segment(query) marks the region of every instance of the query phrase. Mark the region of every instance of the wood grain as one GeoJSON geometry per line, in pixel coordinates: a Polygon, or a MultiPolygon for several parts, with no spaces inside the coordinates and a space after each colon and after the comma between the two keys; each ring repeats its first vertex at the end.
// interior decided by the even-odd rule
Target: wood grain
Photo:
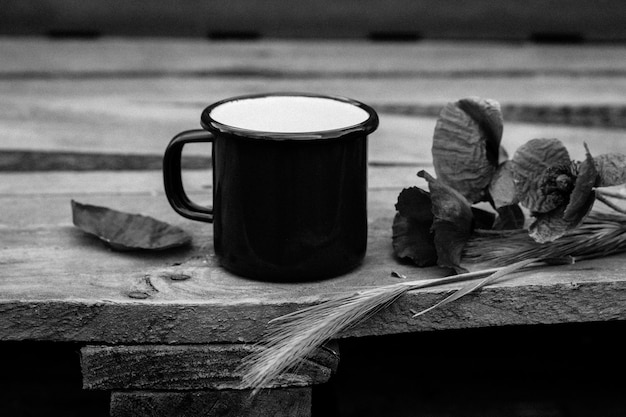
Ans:
{"type": "Polygon", "coordinates": [[[249,391],[238,391],[234,390],[212,391],[158,392],[133,391],[125,392],[113,392],[111,398],[110,417],[166,417],[189,416],[224,417],[263,417],[267,416],[288,417],[311,417],[311,388],[306,388],[298,388],[263,390],[257,395],[252,398],[249,391]]]}
{"type": "MultiPolygon", "coordinates": [[[[0,72],[0,130],[3,134],[0,155],[0,165],[12,170],[37,169],[62,169],[65,161],[67,169],[153,168],[168,142],[179,131],[199,127],[199,114],[206,105],[223,98],[243,94],[277,91],[305,91],[349,96],[372,104],[381,114],[381,124],[371,141],[370,161],[386,163],[430,163],[429,147],[438,110],[448,102],[472,95],[494,98],[502,104],[505,120],[504,145],[510,152],[533,137],[558,137],[578,148],[573,151],[582,154],[581,141],[589,141],[591,149],[623,149],[626,108],[622,99],[626,93],[626,54],[622,48],[611,46],[578,47],[436,42],[384,45],[361,42],[216,42],[106,39],[90,42],[28,40],[0,39],[0,72]],[[100,162],[94,162],[93,155],[104,154],[100,162]]],[[[189,156],[208,157],[208,146],[189,147],[189,156]]]]}
{"type": "MultiPolygon", "coordinates": [[[[219,268],[212,249],[212,230],[210,225],[200,227],[193,222],[177,218],[161,195],[127,193],[118,199],[121,209],[137,209],[183,227],[194,236],[194,245],[189,249],[156,254],[111,252],[95,239],[69,225],[55,225],[65,209],[69,220],[69,197],[64,195],[25,196],[16,206],[11,197],[0,199],[0,203],[17,213],[38,205],[39,226],[3,226],[0,253],[3,278],[0,283],[0,340],[70,340],[97,343],[174,343],[251,342],[259,339],[272,318],[323,300],[337,293],[399,282],[389,274],[394,270],[413,279],[437,278],[442,272],[435,268],[417,268],[399,263],[391,252],[391,220],[398,187],[370,191],[370,215],[368,251],[364,264],[352,273],[329,281],[289,284],[256,282],[239,278],[219,268]],[[180,281],[181,274],[190,278],[180,281]]],[[[446,308],[416,320],[410,318],[410,311],[426,308],[442,298],[453,286],[413,292],[368,322],[347,332],[341,336],[396,333],[423,330],[517,324],[552,323],[624,319],[625,286],[624,255],[567,266],[545,267],[514,276],[446,308]]],[[[111,203],[111,193],[98,194],[96,187],[88,202],[111,203]]],[[[119,174],[130,183],[130,173],[119,174]]]]}
{"type": "Polygon", "coordinates": [[[373,80],[400,78],[434,78],[504,76],[515,78],[533,75],[550,76],[622,76],[626,71],[626,53],[620,44],[568,45],[540,45],[528,43],[425,41],[413,43],[376,43],[354,40],[289,40],[268,39],[261,42],[231,41],[208,41],[193,39],[161,38],[103,38],[91,41],[77,40],[60,40],[50,41],[36,37],[1,37],[0,42],[0,56],[7,57],[0,62],[0,80],[36,80],[150,78],[238,77],[243,78],[262,77],[267,79],[355,77],[373,80]]]}
{"type": "MultiPolygon", "coordinates": [[[[403,187],[423,184],[415,175],[418,169],[431,169],[430,145],[435,124],[432,108],[474,93],[499,100],[509,109],[609,109],[619,120],[625,92],[626,57],[620,47],[538,47],[467,44],[375,45],[353,42],[208,43],[104,40],[79,44],[75,42],[2,41],[0,69],[0,128],[3,150],[37,152],[42,158],[47,150],[61,157],[63,152],[113,156],[158,157],[173,134],[196,126],[203,106],[220,98],[245,93],[295,89],[347,95],[381,107],[381,128],[370,137],[369,250],[362,266],[348,275],[318,283],[262,283],[236,277],[220,268],[212,250],[212,227],[185,220],[172,211],[163,195],[161,173],[157,170],[131,171],[130,161],[121,172],[90,172],[2,173],[0,184],[0,340],[60,340],[107,344],[168,344],[241,343],[258,341],[272,318],[326,299],[337,293],[396,283],[392,270],[416,279],[436,278],[443,273],[435,268],[420,269],[398,262],[391,253],[391,226],[397,194],[403,187]],[[195,238],[191,248],[161,253],[115,253],[71,225],[69,203],[70,199],[150,215],[185,228],[195,238]],[[251,71],[237,72],[256,62],[251,71]]],[[[410,318],[410,310],[424,309],[442,298],[453,286],[414,292],[363,324],[339,335],[343,337],[455,328],[625,319],[622,308],[626,285],[623,255],[573,265],[535,269],[509,278],[420,319],[410,318]]],[[[564,141],[573,159],[582,159],[585,141],[594,155],[612,151],[626,152],[623,129],[615,126],[573,126],[567,117],[560,125],[505,121],[503,144],[510,153],[533,137],[558,137],[564,141]]],[[[201,204],[210,204],[211,174],[209,168],[186,172],[185,183],[192,197],[201,204]]],[[[187,153],[206,158],[209,149],[198,146],[187,153]]]]}
{"type": "MultiPolygon", "coordinates": [[[[242,375],[238,368],[245,357],[259,350],[257,346],[241,344],[222,344],[218,345],[177,345],[111,346],[86,346],[81,349],[81,364],[84,389],[127,390],[206,390],[239,389],[242,375]]],[[[306,386],[327,382],[337,368],[339,358],[336,347],[332,349],[320,348],[306,359],[298,369],[283,375],[266,388],[306,386]]]]}
{"type": "MultiPolygon", "coordinates": [[[[118,154],[159,157],[173,136],[183,130],[199,128],[199,116],[204,106],[199,102],[186,106],[177,101],[193,100],[200,90],[205,90],[212,83],[189,81],[193,86],[162,81],[157,85],[170,91],[159,97],[141,97],[149,88],[142,90],[139,82],[110,83],[111,90],[118,90],[119,96],[109,97],[87,90],[97,83],[87,83],[82,98],[78,94],[81,87],[68,84],[62,88],[75,97],[57,98],[50,103],[50,98],[28,97],[29,88],[22,85],[22,89],[6,95],[0,105],[0,128],[3,133],[2,149],[12,151],[33,151],[44,157],[41,151],[95,153],[105,154],[104,160],[118,154]],[[181,97],[169,102],[161,102],[165,95],[181,97]],[[131,91],[137,93],[130,98],[131,91]]],[[[431,163],[430,148],[436,119],[432,117],[381,113],[379,129],[370,136],[370,162],[395,163],[431,163]]],[[[555,124],[523,123],[505,121],[503,144],[511,153],[526,141],[538,137],[554,137],[562,139],[575,155],[583,155],[582,141],[588,141],[591,151],[597,154],[605,150],[624,151],[623,130],[603,126],[581,127],[555,124]]],[[[435,92],[436,86],[424,82],[424,91],[420,91],[420,83],[385,83],[388,93],[382,94],[375,85],[362,85],[352,89],[350,83],[316,82],[306,83],[312,91],[343,94],[361,99],[376,106],[386,94],[396,100],[417,100],[417,96],[441,104],[481,92],[484,97],[501,98],[506,92],[505,82],[501,84],[502,90],[496,92],[492,86],[484,89],[459,82],[453,94],[451,83],[438,83],[443,89],[435,92]],[[437,96],[425,97],[428,88],[437,96]]],[[[207,101],[251,91],[261,91],[256,87],[248,89],[242,83],[232,84],[229,91],[226,84],[215,82],[215,87],[224,91],[206,91],[207,101]]],[[[607,90],[607,96],[614,96],[613,101],[622,100],[620,83],[607,83],[602,87],[581,83],[579,94],[587,92],[590,97],[598,97],[598,91],[590,92],[596,87],[601,90],[607,90]]],[[[186,148],[186,155],[206,158],[210,153],[209,146],[194,145],[186,148]]],[[[264,91],[301,89],[302,84],[294,81],[288,86],[264,83],[264,91]]],[[[530,86],[519,83],[520,93],[538,95],[544,86],[538,85],[530,86]]],[[[0,158],[9,160],[6,164],[17,164],[11,154],[0,158]]],[[[66,93],[49,91],[41,94],[54,96],[66,93]]],[[[565,93],[555,90],[554,94],[562,100],[565,93]]],[[[8,84],[0,82],[0,95],[8,84]]],[[[249,85],[259,85],[257,80],[249,85]]]]}

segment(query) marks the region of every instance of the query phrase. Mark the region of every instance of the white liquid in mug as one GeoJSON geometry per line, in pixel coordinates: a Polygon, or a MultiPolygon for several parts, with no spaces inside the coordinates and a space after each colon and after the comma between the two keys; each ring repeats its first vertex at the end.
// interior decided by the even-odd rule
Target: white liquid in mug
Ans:
{"type": "Polygon", "coordinates": [[[232,101],[222,104],[211,110],[210,115],[212,119],[219,123],[233,127],[254,131],[278,133],[298,133],[317,132],[341,129],[359,124],[367,120],[370,116],[368,112],[361,108],[348,103],[328,98],[299,96],[270,96],[266,97],[251,98],[232,101]]]}

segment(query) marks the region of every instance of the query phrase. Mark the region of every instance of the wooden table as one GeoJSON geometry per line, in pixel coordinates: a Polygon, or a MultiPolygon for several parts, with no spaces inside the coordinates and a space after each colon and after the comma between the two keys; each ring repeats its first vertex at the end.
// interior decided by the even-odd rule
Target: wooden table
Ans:
{"type": "MultiPolygon", "coordinates": [[[[90,41],[57,41],[5,38],[0,40],[0,317],[0,341],[47,341],[80,343],[84,389],[111,390],[111,416],[199,414],[212,415],[311,415],[311,385],[327,382],[338,365],[337,355],[320,351],[310,366],[249,402],[247,392],[236,391],[236,365],[262,335],[270,319],[323,300],[335,293],[395,283],[392,270],[416,279],[442,276],[437,268],[420,269],[396,262],[391,249],[391,225],[397,195],[403,187],[426,184],[414,174],[421,169],[432,170],[430,148],[437,110],[447,102],[474,95],[496,99],[502,104],[505,120],[503,144],[510,153],[532,137],[558,137],[566,144],[573,159],[583,158],[583,140],[594,154],[626,150],[626,49],[621,46],[557,46],[551,45],[425,42],[419,43],[372,43],[357,41],[295,41],[229,42],[102,39],[90,41]],[[171,211],[163,192],[159,160],[168,141],[179,131],[198,127],[201,109],[216,100],[235,95],[272,91],[302,91],[344,95],[369,103],[380,112],[381,125],[370,138],[369,201],[369,244],[364,266],[344,276],[318,283],[288,284],[260,283],[235,276],[219,268],[212,251],[212,227],[185,220],[171,211]],[[152,216],[179,226],[193,235],[192,248],[155,254],[113,252],[72,225],[70,199],[152,216]]],[[[616,321],[626,319],[626,254],[564,266],[548,267],[517,275],[415,320],[409,311],[425,308],[440,300],[453,286],[412,292],[367,321],[341,334],[340,338],[500,326],[616,321]]],[[[195,200],[209,202],[211,196],[209,149],[198,145],[189,148],[185,181],[188,192],[195,200]]]]}

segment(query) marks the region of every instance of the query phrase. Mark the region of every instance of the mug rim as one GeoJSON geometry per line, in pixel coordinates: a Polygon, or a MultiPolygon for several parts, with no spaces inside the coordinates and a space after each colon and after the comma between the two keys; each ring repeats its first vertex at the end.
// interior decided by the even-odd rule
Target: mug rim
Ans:
{"type": "Polygon", "coordinates": [[[273,93],[245,94],[220,100],[206,107],[201,113],[201,125],[204,129],[212,132],[233,135],[238,137],[282,141],[296,140],[300,141],[326,139],[337,139],[357,134],[362,135],[367,135],[378,128],[379,119],[375,110],[370,106],[359,101],[342,96],[311,93],[291,92],[275,92],[273,93]],[[328,99],[350,104],[360,108],[368,113],[368,118],[360,123],[344,127],[326,130],[306,132],[272,132],[240,128],[219,122],[212,118],[210,114],[212,110],[223,104],[241,100],[263,98],[267,97],[304,97],[328,99]]]}

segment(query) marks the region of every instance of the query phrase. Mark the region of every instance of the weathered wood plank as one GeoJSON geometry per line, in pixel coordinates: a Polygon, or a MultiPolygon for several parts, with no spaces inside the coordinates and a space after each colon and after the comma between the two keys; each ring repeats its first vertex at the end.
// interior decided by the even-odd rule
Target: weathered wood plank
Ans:
{"type": "MultiPolygon", "coordinates": [[[[325,299],[335,293],[399,282],[389,274],[394,270],[415,279],[442,276],[437,268],[417,268],[398,263],[393,256],[390,243],[393,208],[399,188],[370,191],[370,232],[367,255],[362,266],[350,274],[332,280],[295,285],[257,282],[236,277],[219,268],[213,255],[211,226],[178,219],[161,196],[127,195],[121,200],[127,209],[144,207],[152,214],[164,213],[166,221],[171,220],[192,233],[195,242],[190,249],[156,254],[140,253],[120,253],[109,251],[98,241],[69,226],[46,225],[39,227],[3,226],[0,248],[0,340],[70,340],[94,343],[175,343],[250,342],[258,340],[272,318],[325,299]],[[190,278],[184,280],[177,279],[182,274],[190,278]]],[[[626,319],[622,306],[626,300],[625,254],[568,266],[546,267],[516,275],[459,302],[418,319],[411,319],[409,311],[426,308],[442,298],[452,286],[413,292],[366,323],[347,332],[343,336],[395,333],[424,330],[518,324],[551,323],[626,319]]],[[[69,202],[66,196],[34,199],[41,207],[41,215],[56,211],[53,205],[60,204],[69,211],[69,202]]],[[[99,201],[110,204],[111,194],[102,194],[99,201]]]]}
{"type": "MultiPolygon", "coordinates": [[[[154,171],[121,171],[103,171],[81,172],[65,171],[43,172],[20,172],[2,173],[2,181],[0,181],[0,198],[6,199],[24,197],[62,196],[69,197],[74,196],[78,197],[83,196],[98,197],[98,195],[110,194],[123,196],[129,194],[146,194],[151,196],[164,195],[162,170],[154,171]]],[[[397,188],[415,185],[415,180],[424,185],[423,179],[417,178],[416,174],[419,169],[432,169],[432,162],[427,164],[411,163],[395,165],[379,164],[375,163],[368,168],[368,185],[370,189],[397,188]]],[[[212,187],[211,182],[212,174],[211,170],[191,170],[182,172],[186,191],[193,194],[206,194],[202,198],[206,199],[210,196],[212,187]]],[[[10,204],[4,203],[5,209],[10,209],[10,204]]]]}
{"type": "Polygon", "coordinates": [[[626,53],[620,45],[541,45],[510,43],[425,41],[417,43],[377,43],[357,41],[309,41],[265,40],[261,42],[226,42],[168,38],[153,39],[149,38],[104,38],[92,41],[76,40],[59,40],[51,41],[39,38],[21,38],[1,37],[0,42],[0,56],[7,58],[0,61],[0,79],[26,80],[75,78],[79,79],[114,78],[131,78],[228,76],[280,78],[299,77],[361,77],[369,79],[394,78],[436,78],[457,76],[499,76],[548,75],[577,76],[622,75],[626,72],[626,53]]]}
{"type": "MultiPolygon", "coordinates": [[[[472,94],[493,97],[511,105],[588,106],[622,107],[626,84],[620,72],[598,77],[586,66],[579,71],[591,71],[587,76],[571,77],[572,72],[510,78],[512,74],[484,78],[473,75],[453,80],[450,73],[423,79],[413,72],[399,78],[389,67],[380,79],[352,77],[350,71],[325,78],[316,74],[283,79],[262,74],[201,77],[202,72],[180,77],[149,74],[136,79],[122,72],[112,77],[101,74],[54,79],[32,73],[21,80],[10,74],[0,84],[0,129],[4,148],[160,156],[169,138],[179,131],[196,126],[203,105],[229,95],[278,89],[300,89],[348,95],[383,107],[380,130],[371,138],[370,247],[363,266],[350,274],[322,283],[306,283],[296,286],[274,283],[259,283],[235,277],[219,268],[212,252],[212,226],[195,224],[175,215],[163,197],[159,171],[113,173],[2,174],[0,205],[2,234],[0,242],[0,340],[71,340],[96,343],[181,343],[246,342],[258,340],[271,318],[325,299],[333,293],[398,282],[389,275],[392,269],[412,277],[430,278],[442,274],[435,268],[419,269],[397,263],[390,250],[391,220],[398,190],[413,183],[418,167],[430,167],[430,147],[434,118],[395,115],[392,106],[431,106],[472,94]],[[148,214],[182,226],[195,236],[192,248],[159,254],[113,252],[70,225],[69,199],[88,196],[88,202],[148,214]]],[[[624,301],[624,260],[622,255],[565,267],[550,267],[522,274],[456,303],[453,307],[414,321],[407,312],[427,307],[446,294],[446,288],[410,293],[387,311],[342,336],[478,326],[625,319],[620,307],[624,301]]],[[[561,137],[575,159],[582,157],[584,139],[594,154],[610,151],[625,151],[622,130],[506,123],[504,145],[511,151],[531,137],[561,137]]],[[[189,172],[192,194],[203,202],[210,199],[209,171],[189,172]]]]}
{"type": "MultiPolygon", "coordinates": [[[[199,118],[203,105],[197,103],[189,106],[183,105],[171,96],[158,98],[124,98],[124,92],[117,98],[105,98],[93,92],[90,97],[60,98],[45,100],[22,96],[19,89],[9,95],[0,104],[0,125],[3,150],[18,150],[70,152],[141,155],[162,155],[167,144],[176,133],[186,129],[199,128],[199,118]],[[39,111],[37,118],[31,115],[39,111]]],[[[430,149],[436,118],[382,113],[379,129],[371,135],[369,156],[371,162],[414,162],[422,164],[431,162],[430,149]]],[[[592,152],[597,153],[601,150],[619,150],[625,148],[623,130],[600,127],[575,127],[564,125],[546,125],[505,121],[503,145],[511,152],[526,141],[536,137],[558,137],[570,146],[572,151],[582,155],[582,142],[587,140],[592,152]]],[[[381,96],[386,96],[393,100],[407,94],[406,90],[386,93],[375,84],[356,91],[339,91],[373,104],[382,102],[381,96]]],[[[458,83],[459,91],[446,97],[443,91],[436,92],[440,98],[430,97],[435,101],[442,100],[441,105],[473,93],[463,94],[464,85],[458,83]]],[[[210,147],[202,144],[188,147],[187,155],[207,158],[210,147]]],[[[221,95],[207,92],[208,102],[236,93],[231,89],[221,95]]],[[[190,98],[183,98],[184,93],[172,90],[169,94],[179,96],[181,101],[192,100],[197,93],[189,91],[190,98]]],[[[616,100],[621,86],[607,84],[605,88],[615,90],[616,100]]],[[[333,92],[327,81],[318,91],[333,92]]],[[[416,90],[408,101],[425,96],[416,90]]],[[[528,87],[535,94],[539,94],[540,86],[528,87]]],[[[504,93],[492,93],[485,97],[501,97],[504,93]]],[[[138,89],[135,84],[128,84],[130,91],[138,89]]],[[[406,89],[415,90],[415,85],[405,84],[406,89]]],[[[290,89],[303,88],[294,82],[290,89]]],[[[66,91],[77,91],[68,85],[66,91]]],[[[247,91],[256,91],[257,86],[247,91]]],[[[240,84],[232,89],[241,88],[240,84]]]]}
{"type": "Polygon", "coordinates": [[[253,398],[248,391],[227,390],[219,391],[154,392],[131,391],[127,392],[113,392],[111,398],[110,417],[176,417],[181,416],[232,417],[263,417],[267,416],[286,417],[309,417],[311,413],[311,387],[297,388],[262,390],[253,398]]]}
{"type": "MultiPolygon", "coordinates": [[[[243,358],[257,351],[259,346],[241,344],[221,344],[217,345],[156,345],[128,346],[86,346],[81,349],[81,364],[84,389],[123,390],[172,390],[239,389],[242,375],[238,369],[243,358]]],[[[298,369],[283,375],[266,388],[309,386],[326,382],[336,370],[339,362],[338,351],[334,348],[320,348],[306,359],[298,369]]]]}
{"type": "MultiPolygon", "coordinates": [[[[111,40],[78,44],[74,42],[10,41],[0,41],[1,54],[10,58],[0,62],[0,128],[3,148],[12,152],[3,156],[4,164],[15,164],[15,155],[24,150],[61,152],[58,157],[71,152],[119,154],[159,156],[171,137],[181,130],[198,127],[199,114],[204,106],[219,99],[245,93],[296,90],[351,96],[367,102],[382,112],[381,125],[372,142],[372,159],[384,162],[414,160],[424,162],[437,110],[447,102],[471,95],[494,98],[501,102],[505,117],[505,142],[514,146],[534,136],[598,138],[599,142],[610,141],[610,146],[621,140],[622,133],[606,127],[625,127],[626,53],[619,47],[520,47],[484,45],[427,44],[423,46],[388,45],[380,46],[356,42],[301,43],[279,42],[266,44],[234,43],[205,44],[194,42],[134,42],[111,40]],[[552,126],[516,124],[515,120],[557,123],[552,126]],[[590,130],[572,130],[564,125],[598,126],[590,130]]],[[[207,155],[206,147],[198,146],[192,152],[207,155]]]]}
{"type": "MultiPolygon", "coordinates": [[[[89,243],[99,249],[100,242],[83,236],[73,229],[70,202],[73,199],[79,202],[104,206],[131,213],[139,213],[198,232],[197,242],[210,236],[200,237],[211,231],[211,227],[186,220],[174,212],[167,202],[164,192],[160,172],[147,171],[138,173],[120,172],[74,173],[2,174],[9,181],[0,182],[0,228],[3,232],[0,243],[6,246],[17,240],[4,231],[13,230],[11,234],[22,235],[20,244],[28,246],[28,234],[39,235],[49,228],[61,228],[50,235],[46,244],[57,246],[55,239],[65,240],[69,236],[74,245],[89,243]]],[[[371,219],[390,216],[401,188],[412,186],[425,186],[425,182],[415,175],[419,167],[370,167],[370,189],[375,192],[370,194],[368,209],[371,219]]],[[[185,177],[185,183],[190,197],[199,204],[211,205],[210,171],[191,171],[185,177]]],[[[178,258],[186,256],[184,252],[174,254],[172,263],[178,258]]],[[[6,262],[9,252],[3,252],[0,258],[6,262]]],[[[150,262],[148,255],[146,262],[150,262]]]]}
{"type": "MultiPolygon", "coordinates": [[[[135,171],[122,170],[116,171],[93,171],[83,172],[65,171],[43,172],[14,172],[1,174],[0,194],[4,198],[28,195],[33,196],[44,196],[57,195],[72,196],[106,194],[113,195],[136,194],[143,194],[154,195],[163,193],[163,174],[159,167],[159,170],[135,171]]],[[[190,193],[205,192],[210,196],[212,173],[210,169],[184,171],[183,176],[186,188],[190,193]]],[[[391,168],[379,168],[374,171],[382,170],[387,171],[391,168]]]]}
{"type": "MultiPolygon", "coordinates": [[[[123,171],[69,172],[62,171],[41,173],[3,173],[0,183],[0,228],[29,228],[47,226],[68,226],[72,225],[70,200],[74,199],[79,202],[105,206],[119,210],[151,216],[174,224],[191,225],[191,223],[176,214],[168,204],[165,196],[161,171],[123,171]]],[[[397,195],[402,188],[412,186],[425,186],[425,181],[415,175],[419,169],[432,169],[431,164],[423,166],[419,165],[399,166],[370,166],[368,184],[370,189],[377,192],[370,196],[369,209],[372,219],[387,215],[395,203],[397,195]]],[[[193,170],[184,172],[183,178],[186,190],[194,201],[210,206],[212,189],[211,181],[212,175],[210,170],[193,170]]]]}
{"type": "MultiPolygon", "coordinates": [[[[34,340],[79,341],[95,343],[177,343],[253,342],[261,337],[271,319],[316,302],[310,294],[308,300],[289,294],[284,294],[288,299],[281,304],[265,299],[238,305],[216,305],[200,299],[165,303],[144,301],[133,304],[112,301],[88,302],[78,300],[21,301],[0,300],[0,340],[34,340]]],[[[496,326],[625,320],[626,316],[622,307],[626,301],[626,285],[623,280],[623,257],[614,257],[600,262],[588,261],[574,267],[545,269],[510,278],[507,282],[486,289],[418,319],[411,319],[412,311],[427,308],[447,295],[450,288],[410,293],[385,310],[358,326],[342,333],[338,337],[378,335],[433,330],[442,330],[496,326]]],[[[325,283],[325,291],[354,291],[359,285],[350,286],[343,280],[325,283]]],[[[436,275],[431,271],[394,268],[415,278],[436,275]]],[[[379,285],[392,282],[388,275],[370,271],[367,276],[377,275],[379,285]]]]}
{"type": "Polygon", "coordinates": [[[407,76],[392,76],[379,79],[355,76],[349,74],[329,77],[282,77],[270,78],[261,76],[185,77],[165,77],[152,79],[148,77],[131,77],[84,79],[73,77],[65,79],[4,80],[0,82],[0,92],[4,98],[2,108],[7,119],[24,118],[40,121],[60,118],[59,123],[82,115],[96,129],[105,129],[100,133],[109,133],[117,127],[108,118],[122,122],[133,119],[137,122],[159,120],[168,121],[187,118],[197,124],[201,110],[207,105],[224,98],[244,94],[283,91],[304,91],[348,96],[376,105],[441,105],[456,99],[476,95],[496,99],[504,105],[547,105],[563,107],[581,105],[623,106],[622,100],[626,85],[624,75],[608,76],[593,76],[531,75],[514,77],[497,74],[472,77],[443,75],[433,77],[407,76]],[[96,111],[106,118],[99,122],[94,115],[96,111]]]}
{"type": "Polygon", "coordinates": [[[223,36],[230,33],[234,36],[303,37],[365,37],[373,33],[407,34],[414,37],[445,38],[531,39],[543,34],[556,35],[575,41],[583,39],[625,39],[626,35],[621,21],[622,5],[618,0],[603,1],[600,7],[590,7],[586,2],[569,0],[533,1],[508,0],[496,3],[486,0],[475,0],[470,2],[389,0],[383,4],[375,1],[335,1],[323,0],[316,2],[298,1],[286,8],[281,1],[266,1],[261,4],[244,0],[203,2],[198,0],[153,2],[149,0],[137,1],[132,4],[120,1],[109,2],[85,1],[68,10],[67,5],[59,0],[45,0],[34,7],[15,0],[5,0],[5,12],[0,20],[1,33],[34,34],[82,33],[91,36],[102,35],[143,36],[223,36]]]}

